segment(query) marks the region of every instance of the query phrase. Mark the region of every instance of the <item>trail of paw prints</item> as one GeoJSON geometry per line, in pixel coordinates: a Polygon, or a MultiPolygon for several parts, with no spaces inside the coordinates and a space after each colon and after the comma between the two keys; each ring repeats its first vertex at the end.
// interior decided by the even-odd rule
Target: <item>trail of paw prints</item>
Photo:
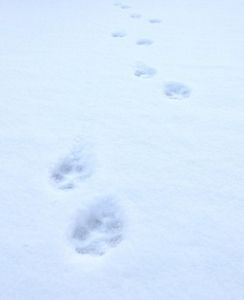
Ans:
{"type": "MultiPolygon", "coordinates": [[[[169,82],[165,84],[164,89],[164,94],[170,99],[181,100],[190,97],[191,93],[191,89],[186,85],[182,83],[178,82],[169,82]]],[[[137,64],[134,70],[134,76],[141,78],[152,78],[157,73],[156,69],[141,63],[140,63],[138,64],[137,64]]],[[[141,46],[150,46],[155,43],[152,39],[148,38],[141,38],[136,41],[136,45],[141,46]]],[[[163,21],[159,18],[151,18],[147,20],[151,24],[159,24],[163,21]]],[[[114,37],[124,37],[126,34],[122,31],[119,31],[112,33],[113,38],[114,37]]],[[[117,3],[113,4],[123,9],[127,9],[131,7],[130,6],[125,4],[117,3]]],[[[133,19],[139,19],[142,17],[141,14],[135,13],[131,13],[130,16],[133,19]]]]}
{"type": "Polygon", "coordinates": [[[186,85],[182,83],[178,82],[168,82],[170,83],[166,83],[164,87],[164,93],[168,98],[177,100],[181,100],[185,98],[188,98],[191,94],[191,89],[186,85]]]}
{"type": "Polygon", "coordinates": [[[83,211],[79,212],[75,220],[74,225],[71,232],[71,244],[74,249],[78,254],[85,255],[99,256],[103,255],[112,248],[117,247],[121,242],[123,238],[123,230],[124,224],[120,208],[118,207],[113,198],[109,197],[104,197],[106,198],[101,198],[93,205],[89,208],[83,211]]]}
{"type": "Polygon", "coordinates": [[[143,39],[138,39],[136,43],[137,45],[142,46],[149,46],[153,44],[154,43],[153,40],[146,38],[141,38],[143,39]]]}
{"type": "Polygon", "coordinates": [[[117,38],[122,38],[126,36],[126,32],[124,31],[116,31],[112,32],[112,37],[117,38]]]}
{"type": "Polygon", "coordinates": [[[135,77],[146,78],[144,79],[153,77],[157,73],[156,69],[153,68],[146,65],[142,63],[138,63],[135,68],[134,73],[135,77]]]}
{"type": "Polygon", "coordinates": [[[68,190],[73,189],[80,183],[84,180],[92,175],[93,171],[93,165],[91,156],[83,149],[71,152],[58,162],[51,172],[51,180],[55,187],[62,190],[68,190]]]}

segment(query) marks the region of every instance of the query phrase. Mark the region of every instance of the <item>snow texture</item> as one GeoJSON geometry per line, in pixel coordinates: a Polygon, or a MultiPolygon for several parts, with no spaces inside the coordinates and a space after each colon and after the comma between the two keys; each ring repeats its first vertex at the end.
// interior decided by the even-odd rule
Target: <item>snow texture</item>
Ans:
{"type": "Polygon", "coordinates": [[[0,300],[7,300],[158,300],[244,300],[244,97],[243,93],[244,71],[244,6],[242,0],[167,0],[88,0],[57,1],[2,0],[0,4],[1,35],[0,58],[0,241],[0,300]]]}

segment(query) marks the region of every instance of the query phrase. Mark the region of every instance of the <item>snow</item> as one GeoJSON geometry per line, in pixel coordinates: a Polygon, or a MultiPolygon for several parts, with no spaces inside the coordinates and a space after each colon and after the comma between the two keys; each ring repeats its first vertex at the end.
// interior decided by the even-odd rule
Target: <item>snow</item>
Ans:
{"type": "Polygon", "coordinates": [[[95,299],[138,300],[159,299],[186,300],[244,300],[244,294],[244,155],[244,96],[243,92],[244,66],[243,58],[244,48],[243,4],[241,0],[203,1],[184,0],[60,1],[3,0],[0,4],[1,36],[0,59],[0,163],[1,167],[0,204],[0,299],[7,300],[62,300],[95,299]]]}

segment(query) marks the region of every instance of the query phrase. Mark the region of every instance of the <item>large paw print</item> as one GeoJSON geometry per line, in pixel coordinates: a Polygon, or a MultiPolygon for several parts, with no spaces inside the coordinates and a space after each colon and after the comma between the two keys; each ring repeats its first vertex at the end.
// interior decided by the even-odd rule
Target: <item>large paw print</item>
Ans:
{"type": "Polygon", "coordinates": [[[150,78],[154,76],[157,72],[156,69],[153,68],[142,63],[138,63],[136,66],[135,71],[134,69],[134,74],[136,77],[145,78],[150,78]]]}
{"type": "Polygon", "coordinates": [[[123,235],[123,221],[120,210],[114,202],[112,198],[103,198],[98,200],[98,202],[85,211],[79,213],[75,222],[73,229],[71,233],[71,241],[74,248],[77,253],[84,255],[92,255],[99,256],[103,255],[110,249],[115,247],[122,241],[123,235]]]}
{"type": "Polygon", "coordinates": [[[179,82],[170,82],[165,85],[164,90],[165,95],[169,98],[172,99],[180,100],[186,98],[190,96],[191,92],[190,88],[184,84],[183,84],[179,82]]]}
{"type": "Polygon", "coordinates": [[[72,152],[62,159],[54,168],[51,173],[51,179],[55,186],[59,189],[72,189],[82,181],[91,175],[93,170],[92,165],[91,157],[83,150],[81,150],[72,152]]]}

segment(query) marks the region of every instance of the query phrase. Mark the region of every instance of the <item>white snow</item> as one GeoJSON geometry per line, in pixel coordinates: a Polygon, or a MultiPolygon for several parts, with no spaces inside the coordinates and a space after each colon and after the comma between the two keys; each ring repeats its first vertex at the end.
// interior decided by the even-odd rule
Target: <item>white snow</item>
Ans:
{"type": "Polygon", "coordinates": [[[149,0],[89,0],[56,1],[2,0],[0,4],[0,166],[0,300],[96,300],[162,300],[244,300],[244,95],[243,91],[244,73],[244,5],[242,0],[149,0]]]}

